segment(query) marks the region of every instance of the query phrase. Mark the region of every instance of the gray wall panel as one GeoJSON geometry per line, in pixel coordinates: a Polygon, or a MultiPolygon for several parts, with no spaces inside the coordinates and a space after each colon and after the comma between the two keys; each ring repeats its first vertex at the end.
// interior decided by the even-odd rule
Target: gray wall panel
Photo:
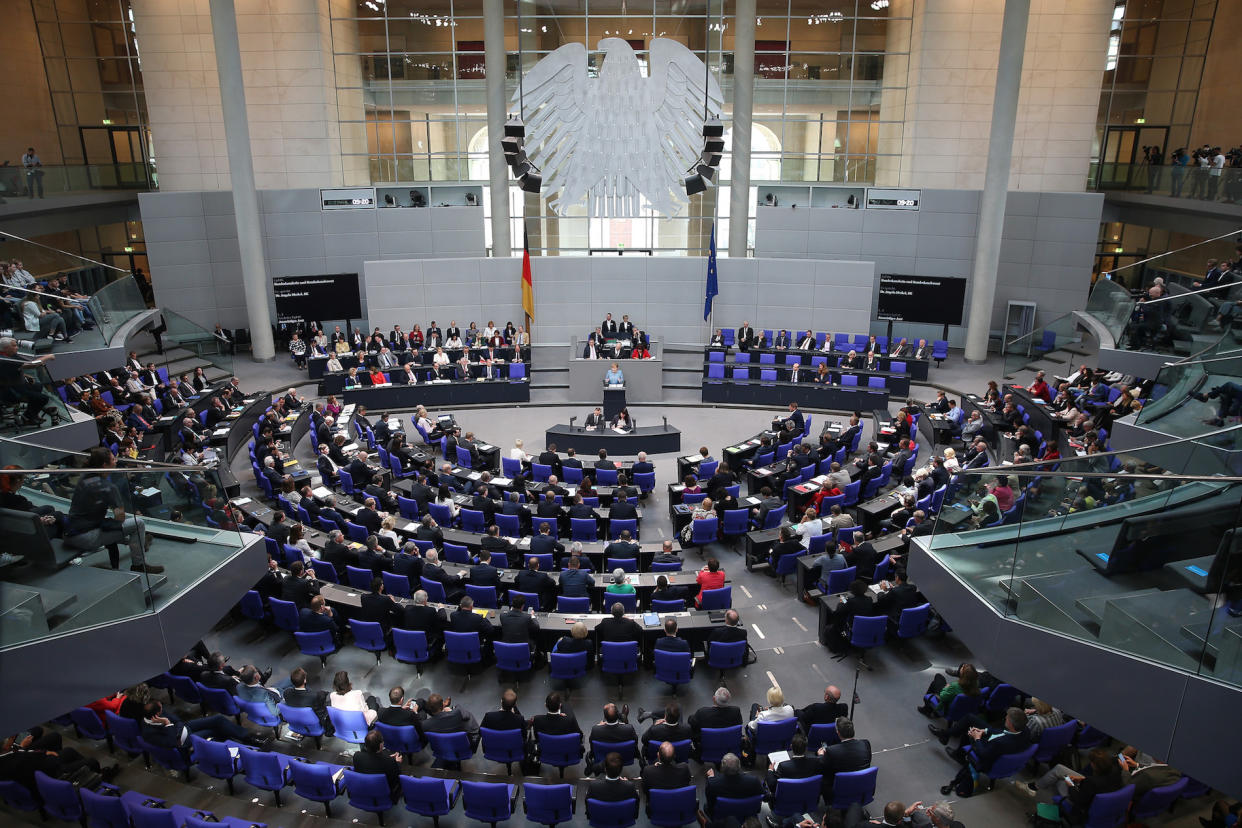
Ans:
{"type": "Polygon", "coordinates": [[[283,236],[309,236],[323,234],[323,230],[320,212],[291,212],[289,213],[273,213],[265,214],[262,218],[264,232],[268,238],[283,236]]]}
{"type": "Polygon", "coordinates": [[[272,261],[280,259],[321,257],[325,255],[324,243],[322,234],[297,236],[268,236],[265,247],[268,258],[272,261]]]}
{"type": "Polygon", "coordinates": [[[354,255],[370,258],[378,253],[379,243],[376,233],[358,234],[323,235],[323,243],[325,256],[350,256],[354,255]]]}
{"type": "Polygon", "coordinates": [[[378,225],[377,211],[367,210],[337,210],[333,211],[321,211],[320,216],[322,232],[329,234],[338,233],[376,233],[378,225]]]}
{"type": "Polygon", "coordinates": [[[203,215],[207,239],[237,238],[237,228],[235,216],[231,212],[223,215],[203,215]]]}

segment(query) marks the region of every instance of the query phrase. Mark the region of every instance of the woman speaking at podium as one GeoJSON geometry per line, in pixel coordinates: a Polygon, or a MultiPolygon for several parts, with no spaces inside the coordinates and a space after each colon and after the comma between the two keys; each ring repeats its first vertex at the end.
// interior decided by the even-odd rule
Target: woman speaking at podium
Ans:
{"type": "Polygon", "coordinates": [[[619,386],[624,385],[624,375],[617,362],[613,362],[605,375],[604,380],[605,386],[619,386]]]}

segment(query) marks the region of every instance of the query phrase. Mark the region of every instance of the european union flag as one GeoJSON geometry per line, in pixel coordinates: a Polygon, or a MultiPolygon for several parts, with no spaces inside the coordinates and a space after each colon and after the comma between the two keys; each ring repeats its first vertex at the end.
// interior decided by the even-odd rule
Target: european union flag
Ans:
{"type": "Polygon", "coordinates": [[[706,322],[711,316],[713,299],[719,294],[718,283],[715,232],[714,223],[711,231],[707,273],[704,314],[703,318],[706,322]]]}

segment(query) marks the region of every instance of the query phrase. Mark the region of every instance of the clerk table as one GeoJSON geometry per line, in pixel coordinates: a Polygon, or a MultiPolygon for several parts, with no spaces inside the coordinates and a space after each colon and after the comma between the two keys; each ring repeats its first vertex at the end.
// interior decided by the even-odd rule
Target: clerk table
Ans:
{"type": "Polygon", "coordinates": [[[639,426],[627,433],[618,433],[609,428],[588,431],[584,427],[559,424],[547,429],[545,436],[545,445],[555,443],[561,452],[570,447],[582,457],[597,455],[601,448],[606,450],[609,455],[635,456],[640,452],[651,454],[663,454],[681,451],[681,431],[671,426],[639,426]]]}
{"type": "Polygon", "coordinates": [[[859,516],[866,531],[873,533],[879,533],[881,521],[887,519],[894,509],[902,504],[901,495],[896,491],[883,494],[861,503],[854,507],[856,512],[859,516]]]}
{"type": "Polygon", "coordinates": [[[432,382],[415,385],[398,384],[379,386],[350,388],[343,391],[345,401],[366,406],[370,411],[397,411],[414,410],[419,404],[433,409],[460,405],[473,405],[530,402],[530,387],[528,379],[513,381],[503,379],[459,382],[432,382]]]}
{"type": "Polygon", "coordinates": [[[952,421],[945,415],[925,409],[919,417],[918,430],[925,438],[932,448],[938,445],[949,445],[958,441],[954,436],[955,431],[952,421]]]}
{"type": "MultiPolygon", "coordinates": [[[[672,616],[678,620],[678,635],[687,640],[695,651],[702,651],[704,644],[717,628],[724,626],[724,612],[689,610],[677,613],[658,613],[642,612],[627,615],[643,628],[642,654],[645,662],[656,639],[664,635],[663,624],[665,618],[672,616]]],[[[540,626],[538,649],[547,652],[560,639],[568,635],[573,624],[581,620],[586,624],[593,640],[595,626],[611,614],[585,613],[568,614],[549,612],[533,613],[540,626]]],[[[321,581],[321,594],[329,605],[341,608],[346,617],[361,606],[361,593],[357,590],[321,581]]],[[[501,610],[476,609],[477,614],[484,615],[492,626],[499,631],[501,610]]],[[[457,607],[450,605],[431,604],[451,614],[457,607]]],[[[411,603],[410,599],[393,598],[402,607],[411,603]]]]}
{"type": "Polygon", "coordinates": [[[833,385],[820,385],[809,382],[800,383],[720,380],[710,380],[704,379],[702,383],[702,402],[764,406],[796,402],[801,406],[813,409],[843,411],[867,410],[878,407],[887,407],[890,393],[886,390],[859,388],[849,388],[833,385]]]}

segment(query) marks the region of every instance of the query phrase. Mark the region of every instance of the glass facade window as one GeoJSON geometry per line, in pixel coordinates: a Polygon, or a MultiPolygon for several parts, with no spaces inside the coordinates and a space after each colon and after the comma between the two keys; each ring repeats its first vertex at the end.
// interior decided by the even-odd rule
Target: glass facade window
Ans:
{"type": "Polygon", "coordinates": [[[1191,134],[1217,0],[1115,0],[1099,108],[1095,143],[1092,154],[1098,163],[1092,168],[1091,183],[1097,189],[1145,187],[1168,190],[1172,176],[1150,181],[1147,166],[1149,147],[1159,147],[1164,165],[1168,165],[1177,147],[1193,151],[1191,134]]]}
{"type": "MultiPolygon", "coordinates": [[[[911,21],[891,8],[874,9],[868,0],[760,0],[757,15],[751,181],[870,183],[899,175],[911,21]]],[[[360,2],[333,4],[332,41],[336,63],[343,155],[365,156],[372,184],[488,180],[482,3],[478,0],[360,2]]],[[[588,50],[588,73],[597,73],[603,56],[597,49],[601,37],[621,37],[631,44],[644,70],[651,40],[660,36],[681,42],[705,63],[725,93],[722,121],[731,130],[735,25],[732,0],[622,2],[587,0],[569,4],[538,1],[505,6],[506,92],[510,101],[519,95],[519,76],[547,54],[568,43],[582,43],[588,50]]],[[[636,218],[590,219],[580,207],[555,216],[543,197],[528,196],[512,186],[510,215],[530,217],[531,247],[552,254],[586,254],[593,249],[625,247],[694,255],[706,252],[712,219],[716,219],[718,242],[727,236],[728,186],[693,197],[680,216],[664,217],[645,207],[636,218]]],[[[732,168],[728,140],[719,178],[727,185],[732,168]]],[[[511,238],[520,249],[523,228],[516,218],[511,238]]],[[[484,208],[490,216],[490,193],[485,189],[484,208]]]]}

